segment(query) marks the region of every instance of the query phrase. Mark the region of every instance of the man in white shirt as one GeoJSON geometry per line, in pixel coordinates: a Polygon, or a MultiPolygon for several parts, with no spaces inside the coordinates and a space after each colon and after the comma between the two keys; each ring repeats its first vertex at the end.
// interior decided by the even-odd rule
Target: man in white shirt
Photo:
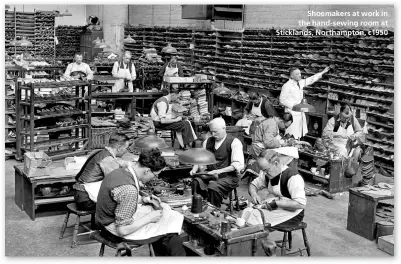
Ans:
{"type": "Polygon", "coordinates": [[[83,62],[82,63],[83,57],[81,53],[76,53],[74,57],[74,62],[69,64],[64,74],[64,76],[69,77],[71,76],[71,73],[77,72],[81,72],[85,74],[87,76],[82,78],[84,79],[91,80],[93,79],[93,73],[88,64],[87,64],[83,62]]]}
{"type": "Polygon", "coordinates": [[[323,71],[305,79],[302,79],[300,70],[297,68],[290,68],[290,78],[283,86],[280,95],[279,100],[281,105],[285,106],[285,111],[291,113],[293,117],[293,124],[286,129],[286,134],[292,134],[296,140],[304,136],[308,131],[307,127],[305,114],[300,112],[296,112],[292,111],[293,106],[299,104],[302,100],[304,96],[303,88],[312,84],[322,78],[322,75],[329,71],[330,67],[326,67],[323,71]]]}
{"type": "MultiPolygon", "coordinates": [[[[205,174],[195,177],[192,183],[192,192],[199,194],[203,197],[208,199],[209,202],[217,207],[220,207],[224,196],[225,199],[231,191],[238,186],[240,173],[244,167],[244,160],[243,147],[241,141],[237,138],[235,138],[226,132],[226,126],[225,121],[221,118],[214,118],[209,124],[210,131],[212,136],[207,139],[203,142],[203,147],[214,154],[218,163],[206,166],[205,174]]],[[[199,166],[195,165],[189,174],[193,175],[197,173],[199,166]]],[[[201,168],[203,171],[205,168],[201,168]]]]}
{"type": "Polygon", "coordinates": [[[130,51],[125,51],[121,60],[114,63],[112,71],[112,76],[117,79],[113,87],[112,88],[112,92],[120,92],[121,89],[125,88],[125,84],[127,83],[128,89],[129,92],[133,92],[133,82],[136,78],[136,70],[133,62],[131,61],[132,55],[130,51]]]}
{"type": "MultiPolygon", "coordinates": [[[[264,150],[257,159],[258,164],[263,173],[251,183],[248,190],[252,200],[252,203],[264,213],[264,218],[273,226],[285,222],[298,222],[303,220],[304,214],[304,210],[307,201],[304,189],[304,181],[302,177],[298,172],[297,167],[297,150],[293,147],[284,147],[282,148],[264,150]],[[270,197],[263,201],[257,193],[266,188],[270,197]]],[[[242,217],[250,224],[262,224],[260,212],[252,208],[248,208],[244,210],[242,217]]]]}

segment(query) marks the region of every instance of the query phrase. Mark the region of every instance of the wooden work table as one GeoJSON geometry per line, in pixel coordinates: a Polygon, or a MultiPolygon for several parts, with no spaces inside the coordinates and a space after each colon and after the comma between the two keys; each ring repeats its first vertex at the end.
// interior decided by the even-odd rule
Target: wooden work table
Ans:
{"type": "Polygon", "coordinates": [[[352,185],[352,178],[347,178],[344,174],[344,170],[345,162],[341,159],[332,159],[315,154],[299,149],[299,161],[298,170],[304,177],[307,176],[311,178],[315,181],[317,181],[323,184],[326,190],[332,193],[342,192],[348,190],[352,185]],[[316,167],[315,160],[320,159],[322,162],[326,161],[326,165],[322,166],[329,169],[328,171],[326,168],[326,174],[330,175],[329,180],[320,175],[314,175],[311,171],[304,168],[304,162],[308,163],[307,168],[316,167]]]}
{"type": "MultiPolygon", "coordinates": [[[[184,221],[183,228],[188,235],[190,239],[183,244],[187,251],[190,255],[201,256],[265,256],[261,243],[263,239],[269,235],[269,231],[265,230],[264,225],[248,226],[242,227],[222,235],[219,229],[214,229],[210,227],[209,223],[204,222],[198,223],[190,210],[182,211],[182,207],[173,209],[184,215],[184,221]],[[215,246],[216,250],[213,255],[206,255],[204,249],[208,245],[215,246]]],[[[225,212],[209,205],[206,210],[198,215],[208,217],[209,222],[222,220],[225,212]],[[220,212],[220,217],[212,216],[211,212],[216,210],[220,212]]],[[[237,218],[234,215],[233,218],[237,218]]]]}
{"type": "Polygon", "coordinates": [[[350,188],[349,191],[348,218],[347,216],[347,230],[359,235],[370,240],[375,240],[376,218],[376,211],[379,201],[391,199],[394,199],[394,191],[387,194],[383,194],[371,192],[363,192],[359,191],[364,187],[358,187],[354,188],[350,188]]]}
{"type": "MultiPolygon", "coordinates": [[[[35,212],[39,205],[52,204],[71,202],[74,201],[72,189],[72,185],[75,184],[75,177],[79,170],[66,170],[64,166],[64,160],[60,160],[58,161],[54,161],[50,166],[50,175],[31,177],[29,177],[24,173],[23,164],[14,166],[15,172],[15,203],[21,210],[25,211],[32,220],[35,220],[35,212]],[[64,195],[50,196],[43,196],[40,189],[47,186],[56,187],[69,186],[70,192],[64,195]]],[[[193,167],[187,166],[178,166],[180,167],[164,170],[160,176],[162,178],[164,174],[169,175],[174,175],[186,173],[193,167]]],[[[128,152],[123,158],[123,160],[133,160],[134,155],[128,152]]]]}

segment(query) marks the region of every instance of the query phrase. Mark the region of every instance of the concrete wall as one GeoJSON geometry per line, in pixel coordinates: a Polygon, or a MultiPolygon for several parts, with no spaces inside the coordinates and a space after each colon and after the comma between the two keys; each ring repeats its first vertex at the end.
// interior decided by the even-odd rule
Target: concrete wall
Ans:
{"type": "MultiPolygon", "coordinates": [[[[50,11],[57,10],[61,13],[65,12],[67,7],[72,16],[67,17],[59,17],[55,18],[55,26],[62,25],[82,26],[86,24],[86,5],[64,5],[66,4],[60,5],[47,5],[35,4],[33,5],[15,5],[16,10],[17,11],[34,12],[35,10],[50,11]]],[[[14,9],[14,5],[10,5],[12,10],[14,9]]]]}

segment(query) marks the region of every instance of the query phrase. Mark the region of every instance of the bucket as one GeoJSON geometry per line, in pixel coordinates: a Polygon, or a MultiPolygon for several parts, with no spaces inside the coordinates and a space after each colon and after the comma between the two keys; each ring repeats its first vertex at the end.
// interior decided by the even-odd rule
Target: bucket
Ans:
{"type": "Polygon", "coordinates": [[[244,137],[245,129],[241,127],[237,126],[226,126],[226,130],[227,134],[229,134],[236,138],[238,138],[241,142],[243,146],[243,151],[246,152],[247,148],[245,143],[244,141],[244,137]]]}
{"type": "Polygon", "coordinates": [[[384,236],[388,235],[392,235],[394,230],[394,223],[387,221],[380,221],[376,223],[376,243],[378,242],[378,238],[384,236]]]}

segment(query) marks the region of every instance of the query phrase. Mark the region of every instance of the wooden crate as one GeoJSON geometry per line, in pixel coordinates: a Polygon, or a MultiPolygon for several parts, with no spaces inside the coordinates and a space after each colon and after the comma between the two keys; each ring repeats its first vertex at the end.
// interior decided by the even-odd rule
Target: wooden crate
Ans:
{"type": "Polygon", "coordinates": [[[383,236],[378,238],[378,246],[377,244],[378,249],[379,249],[393,256],[394,256],[394,235],[390,235],[386,236],[383,236]]]}

